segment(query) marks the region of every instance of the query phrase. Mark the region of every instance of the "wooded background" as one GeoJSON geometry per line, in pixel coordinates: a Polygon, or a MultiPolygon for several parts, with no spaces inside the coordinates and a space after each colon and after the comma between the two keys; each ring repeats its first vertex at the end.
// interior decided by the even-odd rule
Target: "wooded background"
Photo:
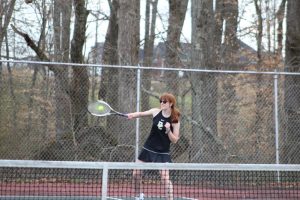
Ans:
{"type": "MultiPolygon", "coordinates": [[[[6,159],[95,160],[128,161],[133,159],[135,124],[112,116],[104,119],[94,119],[86,113],[87,103],[94,99],[102,99],[123,112],[131,112],[136,110],[137,82],[136,70],[124,66],[138,66],[192,69],[258,71],[299,72],[300,50],[300,0],[271,0],[267,1],[252,0],[221,0],[217,1],[205,0],[143,0],[107,0],[109,15],[100,6],[102,1],[91,1],[77,0],[71,1],[31,0],[1,0],[0,5],[0,51],[1,59],[44,61],[49,64],[18,63],[0,62],[1,158],[6,159]],[[182,36],[186,12],[191,13],[191,41],[184,40],[182,36]],[[252,24],[246,27],[240,24],[249,5],[253,7],[252,24]],[[162,16],[159,12],[158,1],[164,1],[169,7],[168,16],[162,16]],[[115,65],[124,67],[91,67],[77,66],[68,63],[115,65]],[[98,36],[104,28],[100,25],[103,20],[108,21],[104,41],[98,41],[98,36]],[[168,18],[164,25],[165,33],[157,32],[157,19],[168,18]],[[107,156],[112,147],[119,147],[115,158],[99,157],[101,152],[107,156]],[[87,37],[95,38],[95,42],[90,51],[86,53],[87,37]],[[80,147],[81,136],[90,134],[95,136],[80,147]],[[87,35],[87,27],[92,24],[97,24],[93,36],[87,35]],[[255,44],[247,45],[241,38],[252,38],[255,44]],[[26,140],[44,132],[39,140],[26,140]],[[145,10],[145,18],[141,18],[141,10],[145,10]],[[29,9],[31,17],[25,18],[29,9]],[[128,152],[123,158],[121,152],[128,152]]],[[[140,110],[146,110],[153,106],[157,106],[157,97],[161,93],[167,91],[175,94],[183,112],[182,138],[177,146],[177,162],[214,162],[275,163],[274,144],[273,104],[273,77],[257,73],[252,76],[243,74],[233,75],[229,73],[180,73],[176,70],[149,70],[142,70],[141,97],[140,110]],[[240,136],[230,142],[233,136],[240,136]]],[[[299,127],[300,86],[299,75],[280,76],[281,146],[281,163],[299,163],[300,159],[298,151],[300,146],[299,127]]],[[[148,135],[150,119],[143,119],[141,127],[142,140],[148,135]]]]}

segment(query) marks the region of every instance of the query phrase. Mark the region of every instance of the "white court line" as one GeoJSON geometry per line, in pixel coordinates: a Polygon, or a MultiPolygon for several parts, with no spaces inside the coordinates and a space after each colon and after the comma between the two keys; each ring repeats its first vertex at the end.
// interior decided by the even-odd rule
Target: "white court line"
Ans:
{"type": "Polygon", "coordinates": [[[181,197],[179,198],[190,200],[200,200],[198,199],[190,198],[186,197],[181,197]]]}
{"type": "MultiPolygon", "coordinates": [[[[193,200],[199,200],[199,199],[184,197],[176,197],[180,199],[193,200]]],[[[108,199],[119,200],[125,200],[123,199],[122,199],[114,197],[107,197],[108,199]]],[[[160,198],[158,197],[152,197],[154,196],[150,197],[151,198],[160,198]]],[[[148,198],[146,197],[145,197],[146,199],[148,198]]]]}
{"type": "Polygon", "coordinates": [[[113,197],[107,197],[107,199],[122,200],[124,199],[121,199],[113,197]]]}

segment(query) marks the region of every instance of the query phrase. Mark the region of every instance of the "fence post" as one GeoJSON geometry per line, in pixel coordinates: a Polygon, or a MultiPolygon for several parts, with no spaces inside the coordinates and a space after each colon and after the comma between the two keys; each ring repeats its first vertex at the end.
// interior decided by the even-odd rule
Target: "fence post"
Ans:
{"type": "Polygon", "coordinates": [[[102,195],[101,200],[105,200],[107,199],[108,185],[108,167],[106,163],[103,165],[102,180],[102,195]]]}
{"type": "MultiPolygon", "coordinates": [[[[279,118],[278,111],[278,74],[274,74],[274,112],[275,130],[275,138],[276,156],[276,164],[280,164],[279,155],[279,123],[278,116],[279,118]]],[[[277,181],[279,184],[280,180],[280,171],[277,171],[277,181]]],[[[277,72],[277,70],[274,71],[277,72]]]]}
{"type": "MultiPolygon", "coordinates": [[[[140,94],[141,78],[140,65],[138,65],[137,74],[137,88],[136,105],[136,111],[139,112],[140,110],[140,94]]],[[[140,122],[139,118],[136,118],[136,134],[135,151],[135,162],[138,158],[139,146],[139,132],[140,122]]]]}
{"type": "MultiPolygon", "coordinates": [[[[278,116],[279,118],[278,111],[278,74],[275,74],[274,77],[274,113],[275,131],[275,138],[276,156],[276,164],[280,164],[279,155],[279,121],[278,116]]],[[[275,72],[277,72],[276,70],[275,72]]]]}

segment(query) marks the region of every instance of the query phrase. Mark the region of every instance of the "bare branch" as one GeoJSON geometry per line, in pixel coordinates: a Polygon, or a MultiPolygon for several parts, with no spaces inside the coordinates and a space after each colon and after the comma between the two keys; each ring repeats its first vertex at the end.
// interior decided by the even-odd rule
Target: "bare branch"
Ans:
{"type": "Polygon", "coordinates": [[[46,54],[40,49],[39,48],[35,43],[29,36],[29,35],[18,30],[15,26],[11,24],[12,29],[18,34],[23,37],[29,47],[33,50],[34,50],[37,55],[41,60],[46,61],[50,61],[50,60],[46,54]]]}

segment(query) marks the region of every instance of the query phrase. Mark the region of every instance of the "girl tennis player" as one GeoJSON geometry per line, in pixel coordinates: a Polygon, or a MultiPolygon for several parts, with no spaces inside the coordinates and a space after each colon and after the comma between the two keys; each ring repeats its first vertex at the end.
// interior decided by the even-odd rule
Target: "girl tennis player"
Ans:
{"type": "MultiPolygon", "coordinates": [[[[138,158],[137,162],[149,162],[166,163],[171,162],[170,149],[170,143],[176,143],[179,138],[180,120],[179,122],[180,113],[176,106],[176,101],[175,96],[169,93],[164,93],[160,98],[160,108],[153,108],[147,111],[130,113],[128,115],[128,119],[130,119],[147,116],[153,116],[153,122],[150,134],[147,139],[138,158]]],[[[160,170],[160,175],[161,179],[164,184],[166,190],[167,200],[173,200],[173,186],[169,176],[169,170],[160,170]]],[[[139,195],[136,199],[139,200],[143,200],[143,195],[141,189],[141,170],[134,170],[133,172],[135,192],[139,195]]]]}

